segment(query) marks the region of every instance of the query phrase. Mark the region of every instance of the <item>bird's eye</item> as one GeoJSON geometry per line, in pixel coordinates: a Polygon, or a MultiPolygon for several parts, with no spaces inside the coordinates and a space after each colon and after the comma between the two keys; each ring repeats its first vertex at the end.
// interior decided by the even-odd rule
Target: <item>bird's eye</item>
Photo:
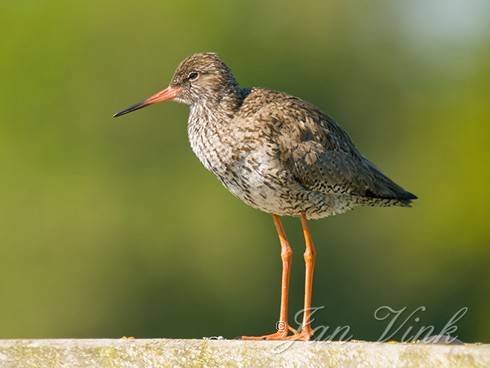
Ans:
{"type": "Polygon", "coordinates": [[[189,81],[195,81],[199,76],[198,72],[194,72],[196,71],[189,73],[188,78],[189,81]]]}

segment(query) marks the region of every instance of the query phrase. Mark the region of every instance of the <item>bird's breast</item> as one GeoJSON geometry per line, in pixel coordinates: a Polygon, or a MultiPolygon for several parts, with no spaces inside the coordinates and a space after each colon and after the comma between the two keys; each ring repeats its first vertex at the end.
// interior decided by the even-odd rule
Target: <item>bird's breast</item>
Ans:
{"type": "Polygon", "coordinates": [[[212,124],[208,122],[194,121],[189,121],[188,132],[189,140],[192,150],[206,169],[218,175],[226,171],[230,163],[231,151],[231,146],[228,141],[226,132],[225,132],[216,124],[212,124]]]}
{"type": "Polygon", "coordinates": [[[253,207],[267,212],[280,213],[285,213],[285,208],[289,208],[291,204],[290,197],[290,179],[287,171],[282,168],[275,152],[266,144],[257,140],[253,142],[249,139],[227,127],[208,124],[204,129],[203,123],[199,126],[189,125],[189,138],[192,149],[203,165],[210,171],[215,174],[222,184],[233,194],[247,204],[253,207]]]}

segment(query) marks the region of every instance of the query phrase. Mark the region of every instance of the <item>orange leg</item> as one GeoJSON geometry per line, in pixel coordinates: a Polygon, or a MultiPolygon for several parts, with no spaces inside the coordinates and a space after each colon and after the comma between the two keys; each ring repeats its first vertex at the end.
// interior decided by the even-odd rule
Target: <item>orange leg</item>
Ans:
{"type": "Polygon", "coordinates": [[[309,340],[313,333],[311,326],[311,302],[312,296],[313,276],[316,257],[316,250],[308,227],[307,220],[304,214],[301,214],[301,222],[305,241],[306,249],[304,254],[305,266],[305,284],[304,307],[302,327],[301,331],[298,336],[295,337],[298,339],[309,340]]]}
{"type": "Polygon", "coordinates": [[[277,332],[268,335],[258,336],[243,336],[242,339],[251,340],[279,340],[287,338],[288,332],[290,331],[297,332],[288,325],[288,291],[289,287],[290,271],[292,260],[292,249],[288,241],[282,224],[279,216],[274,214],[272,215],[275,227],[279,237],[281,248],[282,270],[281,295],[280,316],[277,326],[277,332]]]}

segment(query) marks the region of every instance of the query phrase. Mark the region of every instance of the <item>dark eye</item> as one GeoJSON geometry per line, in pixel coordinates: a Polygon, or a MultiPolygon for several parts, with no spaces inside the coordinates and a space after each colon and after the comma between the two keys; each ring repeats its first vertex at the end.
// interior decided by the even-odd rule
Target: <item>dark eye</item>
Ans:
{"type": "Polygon", "coordinates": [[[189,72],[188,79],[190,81],[194,81],[199,77],[199,73],[194,71],[190,73],[189,72]]]}

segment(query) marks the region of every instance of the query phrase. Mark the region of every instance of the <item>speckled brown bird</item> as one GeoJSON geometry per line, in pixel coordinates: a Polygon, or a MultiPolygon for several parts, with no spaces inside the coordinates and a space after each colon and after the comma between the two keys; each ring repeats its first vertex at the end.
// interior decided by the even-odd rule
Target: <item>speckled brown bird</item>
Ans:
{"type": "Polygon", "coordinates": [[[116,117],[161,101],[172,100],[186,104],[191,108],[188,123],[188,135],[192,149],[204,166],[215,175],[230,192],[250,206],[271,214],[280,240],[282,265],[282,280],[280,314],[277,332],[262,336],[244,336],[245,339],[310,339],[313,333],[311,325],[311,299],[313,274],[316,252],[307,224],[307,219],[317,219],[343,213],[358,206],[409,206],[416,196],[406,191],[387,177],[358,151],[346,132],[329,116],[310,103],[284,93],[262,88],[241,88],[230,69],[215,53],[197,53],[183,60],[176,70],[168,87],[145,100],[114,115],[116,117]],[[306,247],[304,255],[306,269],[303,320],[300,330],[293,329],[288,322],[288,291],[292,252],[279,216],[293,216],[301,218],[306,247]]]}

